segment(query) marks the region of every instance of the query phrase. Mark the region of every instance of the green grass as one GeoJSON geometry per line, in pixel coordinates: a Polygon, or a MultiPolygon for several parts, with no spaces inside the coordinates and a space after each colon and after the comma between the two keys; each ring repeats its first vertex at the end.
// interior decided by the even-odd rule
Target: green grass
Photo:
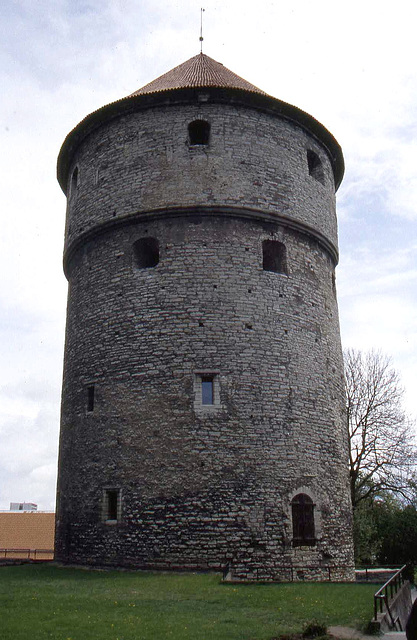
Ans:
{"type": "Polygon", "coordinates": [[[299,632],[307,621],[315,619],[328,625],[356,626],[365,624],[372,616],[373,593],[378,588],[374,585],[357,584],[302,583],[294,584],[224,584],[216,574],[176,574],[140,572],[93,571],[45,565],[0,566],[0,637],[5,640],[117,640],[266,640],[283,633],[299,632]]]}

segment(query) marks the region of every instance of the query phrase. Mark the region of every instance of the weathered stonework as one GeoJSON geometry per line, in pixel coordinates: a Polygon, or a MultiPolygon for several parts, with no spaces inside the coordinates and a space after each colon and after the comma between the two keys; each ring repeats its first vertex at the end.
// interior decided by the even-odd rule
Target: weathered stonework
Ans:
{"type": "Polygon", "coordinates": [[[168,92],[169,96],[127,99],[129,107],[90,125],[88,119],[71,133],[61,153],[60,165],[68,200],[64,263],[69,285],[58,490],[56,558],[64,562],[169,569],[222,570],[229,579],[277,580],[298,579],[354,579],[347,466],[347,443],[343,418],[343,374],[334,273],[337,257],[334,156],[316,133],[247,93],[205,88],[203,92],[168,92]],[[314,504],[315,544],[294,546],[291,501],[299,493],[309,496],[314,504]],[[275,239],[286,247],[286,274],[263,270],[263,243],[275,239]],[[138,268],[133,244],[141,238],[154,238],[160,250],[156,267],[138,268]],[[187,125],[196,119],[210,122],[209,144],[189,146],[187,125]],[[213,403],[205,406],[201,399],[202,379],[213,379],[213,403]],[[310,173],[306,152],[312,151],[320,161],[321,180],[310,173]],[[117,513],[109,514],[111,499],[117,500],[117,513]]]}

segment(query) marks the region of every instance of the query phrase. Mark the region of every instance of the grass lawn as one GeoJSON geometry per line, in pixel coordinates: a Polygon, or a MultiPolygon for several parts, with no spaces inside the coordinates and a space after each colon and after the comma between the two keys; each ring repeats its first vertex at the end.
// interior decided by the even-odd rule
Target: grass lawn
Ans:
{"type": "Polygon", "coordinates": [[[296,584],[223,584],[218,574],[178,574],[139,572],[95,571],[58,567],[45,564],[0,567],[0,637],[4,640],[123,640],[266,640],[283,633],[299,632],[305,623],[314,619],[329,625],[362,626],[371,619],[375,585],[361,584],[300,583],[296,584]]]}

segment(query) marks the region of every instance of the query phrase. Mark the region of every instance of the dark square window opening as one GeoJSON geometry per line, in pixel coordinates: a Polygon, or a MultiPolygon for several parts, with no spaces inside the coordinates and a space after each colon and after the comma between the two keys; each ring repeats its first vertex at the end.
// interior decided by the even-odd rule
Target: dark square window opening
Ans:
{"type": "Polygon", "coordinates": [[[188,125],[189,141],[190,146],[203,145],[208,145],[209,141],[210,133],[210,123],[206,121],[202,120],[195,120],[188,125]]]}
{"type": "Polygon", "coordinates": [[[157,239],[152,237],[145,237],[137,240],[133,245],[133,249],[134,261],[137,268],[142,269],[154,268],[159,262],[159,243],[157,239]]]}
{"type": "Polygon", "coordinates": [[[307,159],[309,174],[312,177],[316,180],[320,182],[324,185],[324,172],[322,163],[318,155],[312,150],[307,150],[307,159]]]}
{"type": "Polygon", "coordinates": [[[262,244],[263,258],[263,270],[278,273],[287,274],[286,248],[284,244],[278,241],[272,240],[264,240],[262,244]]]}

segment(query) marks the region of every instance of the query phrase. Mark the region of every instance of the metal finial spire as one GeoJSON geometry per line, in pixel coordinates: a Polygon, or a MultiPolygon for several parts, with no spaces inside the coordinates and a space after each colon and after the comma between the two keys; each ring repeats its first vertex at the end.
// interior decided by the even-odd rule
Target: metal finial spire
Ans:
{"type": "Polygon", "coordinates": [[[200,13],[201,13],[200,32],[200,39],[199,37],[201,47],[200,49],[200,53],[202,53],[203,41],[203,12],[206,10],[203,8],[201,8],[200,13]]]}

